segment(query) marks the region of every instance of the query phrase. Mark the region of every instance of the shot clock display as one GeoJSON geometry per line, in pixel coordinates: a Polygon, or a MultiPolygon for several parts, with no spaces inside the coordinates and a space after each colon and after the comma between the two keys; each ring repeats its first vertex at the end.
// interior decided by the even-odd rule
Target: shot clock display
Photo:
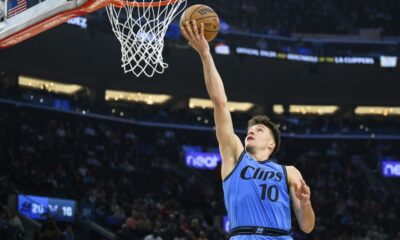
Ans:
{"type": "Polygon", "coordinates": [[[25,195],[20,194],[18,197],[18,211],[22,214],[33,219],[41,220],[45,220],[47,215],[51,216],[57,221],[74,222],[76,213],[76,201],[72,200],[65,199],[51,198],[39,196],[25,195]]]}

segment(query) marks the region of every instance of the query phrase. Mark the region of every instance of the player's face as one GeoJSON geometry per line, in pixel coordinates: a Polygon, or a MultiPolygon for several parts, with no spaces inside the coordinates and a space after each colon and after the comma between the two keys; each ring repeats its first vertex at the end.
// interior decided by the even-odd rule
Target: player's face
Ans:
{"type": "Polygon", "coordinates": [[[250,153],[254,153],[257,151],[264,151],[269,149],[271,152],[275,145],[274,141],[273,136],[269,128],[262,124],[258,124],[249,128],[245,140],[245,147],[246,151],[250,153]]]}

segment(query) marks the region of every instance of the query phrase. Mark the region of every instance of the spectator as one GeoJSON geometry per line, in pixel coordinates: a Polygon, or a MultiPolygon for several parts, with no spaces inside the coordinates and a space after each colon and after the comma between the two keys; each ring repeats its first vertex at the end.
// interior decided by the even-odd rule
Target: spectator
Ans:
{"type": "MultiPolygon", "coordinates": [[[[121,239],[150,238],[175,239],[225,239],[226,235],[220,228],[220,218],[225,214],[217,172],[188,169],[182,163],[182,144],[199,145],[201,149],[212,149],[216,143],[207,134],[183,130],[166,133],[166,129],[159,129],[136,127],[77,116],[72,117],[63,113],[42,112],[38,110],[21,109],[14,115],[12,109],[3,107],[0,113],[0,138],[6,140],[12,131],[19,142],[9,141],[0,147],[1,160],[4,168],[0,169],[2,175],[12,172],[10,179],[14,181],[23,181],[31,193],[39,195],[77,199],[83,211],[82,215],[116,232],[121,239]],[[110,165],[120,166],[125,161],[134,167],[133,173],[119,167],[109,168],[110,165]],[[96,131],[96,137],[87,136],[83,130],[87,125],[96,131]],[[87,163],[88,156],[96,158],[100,165],[87,163]],[[160,164],[153,165],[148,163],[161,156],[160,164]],[[64,129],[66,134],[59,134],[60,127],[64,129]],[[128,131],[133,137],[124,137],[128,131]],[[125,228],[120,231],[123,222],[125,228]],[[159,139],[163,139],[156,145],[159,139]]],[[[373,238],[379,235],[392,240],[399,236],[400,219],[395,213],[400,212],[400,192],[389,184],[378,187],[371,185],[368,180],[371,176],[385,182],[379,174],[379,158],[384,155],[399,159],[399,143],[395,141],[368,140],[334,140],[292,139],[288,138],[282,148],[278,159],[288,165],[295,165],[304,171],[304,177],[308,179],[313,192],[312,196],[316,211],[317,222],[315,230],[308,239],[360,239],[373,238]],[[360,167],[361,163],[366,165],[367,173],[360,167]]],[[[323,122],[312,119],[291,123],[280,120],[289,128],[301,132],[307,127],[317,132],[322,127],[327,127],[327,133],[344,123],[323,122]]],[[[41,233],[43,239],[63,236],[54,220],[49,219],[43,225],[41,233]]],[[[12,214],[0,213],[0,229],[2,236],[9,236],[8,225],[12,214]]],[[[351,129],[360,129],[360,119],[345,124],[351,129]]],[[[295,227],[292,234],[298,239],[305,238],[295,227]]],[[[376,123],[368,123],[370,128],[389,127],[376,123]]]]}
{"type": "Polygon", "coordinates": [[[40,239],[43,240],[55,240],[60,238],[61,236],[62,238],[62,233],[57,225],[56,221],[49,215],[46,220],[42,227],[40,234],[40,239]]]}
{"type": "Polygon", "coordinates": [[[76,239],[71,225],[67,225],[64,232],[63,231],[62,238],[64,240],[74,240],[76,239]]]}

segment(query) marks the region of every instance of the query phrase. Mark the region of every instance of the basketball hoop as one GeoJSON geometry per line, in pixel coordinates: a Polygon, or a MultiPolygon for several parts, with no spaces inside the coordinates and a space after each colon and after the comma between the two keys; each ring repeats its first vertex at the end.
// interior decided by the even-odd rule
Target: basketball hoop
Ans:
{"type": "Polygon", "coordinates": [[[168,26],[172,21],[186,6],[186,0],[116,0],[114,3],[107,5],[106,9],[111,23],[112,29],[121,44],[122,59],[122,67],[125,73],[131,72],[137,76],[144,75],[151,77],[156,73],[162,74],[169,65],[163,62],[162,52],[164,45],[164,39],[168,26]]]}

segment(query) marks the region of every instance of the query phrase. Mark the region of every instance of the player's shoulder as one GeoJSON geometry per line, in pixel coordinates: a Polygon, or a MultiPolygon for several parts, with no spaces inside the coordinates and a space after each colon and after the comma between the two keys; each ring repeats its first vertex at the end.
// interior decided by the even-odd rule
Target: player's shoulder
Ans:
{"type": "Polygon", "coordinates": [[[301,174],[299,170],[294,166],[288,165],[284,166],[286,167],[286,170],[289,176],[301,176],[301,174]]]}
{"type": "Polygon", "coordinates": [[[294,166],[285,166],[286,168],[289,184],[298,182],[300,178],[301,180],[302,178],[302,176],[299,170],[294,166]]]}

